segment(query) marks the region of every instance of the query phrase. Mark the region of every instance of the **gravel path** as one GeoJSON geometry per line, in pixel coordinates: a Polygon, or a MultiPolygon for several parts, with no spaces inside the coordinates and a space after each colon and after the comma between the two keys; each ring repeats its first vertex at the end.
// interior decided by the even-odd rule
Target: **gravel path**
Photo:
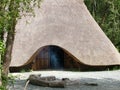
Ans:
{"type": "Polygon", "coordinates": [[[64,88],[56,88],[42,87],[29,84],[27,88],[27,90],[120,90],[120,70],[116,70],[118,71],[110,71],[94,72],[78,72],[62,71],[42,71],[23,73],[9,73],[15,76],[19,77],[15,79],[14,86],[11,82],[8,87],[9,89],[10,90],[24,90],[25,83],[27,78],[28,78],[30,74],[41,74],[43,76],[49,76],[53,75],[60,79],[63,78],[70,78],[70,80],[78,80],[76,81],[80,83],[79,84],[68,86],[67,86],[64,88]],[[98,84],[97,86],[87,85],[85,84],[87,83],[94,83],[98,84]]]}

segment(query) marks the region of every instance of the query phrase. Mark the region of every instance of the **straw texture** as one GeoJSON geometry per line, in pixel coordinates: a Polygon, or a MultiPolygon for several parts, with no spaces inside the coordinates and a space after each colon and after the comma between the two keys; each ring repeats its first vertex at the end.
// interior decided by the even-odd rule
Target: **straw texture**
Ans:
{"type": "Polygon", "coordinates": [[[11,66],[17,66],[24,65],[38,49],[44,47],[42,46],[51,45],[56,45],[66,50],[79,60],[81,62],[88,65],[98,65],[96,66],[105,65],[116,65],[120,64],[120,56],[118,52],[114,46],[101,29],[95,21],[89,12],[83,1],[84,0],[44,0],[41,4],[41,8],[35,8],[35,12],[36,16],[35,17],[29,16],[24,16],[19,20],[17,24],[16,29],[15,39],[12,52],[12,57],[11,66]]]}

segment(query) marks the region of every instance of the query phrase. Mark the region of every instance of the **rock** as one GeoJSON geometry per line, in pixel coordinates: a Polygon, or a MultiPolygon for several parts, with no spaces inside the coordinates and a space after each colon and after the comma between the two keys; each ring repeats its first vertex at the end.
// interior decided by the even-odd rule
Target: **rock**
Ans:
{"type": "Polygon", "coordinates": [[[53,76],[41,77],[37,75],[30,75],[28,79],[29,80],[31,84],[36,85],[47,87],[53,87],[60,88],[64,88],[65,87],[65,83],[61,80],[55,78],[57,77],[53,76]]]}
{"type": "Polygon", "coordinates": [[[96,83],[84,83],[84,85],[91,86],[98,86],[98,84],[96,83]]]}
{"type": "Polygon", "coordinates": [[[49,83],[49,87],[61,88],[65,88],[65,83],[60,80],[57,81],[57,80],[54,81],[49,83]]]}
{"type": "Polygon", "coordinates": [[[68,78],[62,78],[62,81],[68,81],[70,79],[68,78]]]}
{"type": "Polygon", "coordinates": [[[47,87],[60,88],[65,88],[66,86],[73,85],[78,85],[79,84],[78,81],[72,81],[68,78],[65,78],[59,79],[54,76],[51,76],[41,77],[41,75],[30,75],[28,79],[30,82],[30,84],[42,86],[47,87]]]}
{"type": "Polygon", "coordinates": [[[52,81],[56,80],[56,77],[54,76],[48,76],[46,77],[42,77],[39,79],[47,81],[52,81]]]}

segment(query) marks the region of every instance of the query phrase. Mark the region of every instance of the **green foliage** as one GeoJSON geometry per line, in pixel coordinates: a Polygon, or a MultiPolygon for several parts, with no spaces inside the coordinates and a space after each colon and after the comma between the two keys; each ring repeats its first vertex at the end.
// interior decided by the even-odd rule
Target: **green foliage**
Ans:
{"type": "MultiPolygon", "coordinates": [[[[0,62],[1,63],[2,63],[1,59],[3,58],[5,48],[4,50],[4,44],[1,40],[0,42],[0,62]]],[[[1,64],[0,64],[0,71],[2,68],[1,64]]]]}
{"type": "Polygon", "coordinates": [[[15,76],[14,76],[10,74],[8,75],[8,79],[7,79],[9,82],[10,83],[13,85],[14,85],[16,77],[17,78],[19,77],[15,76]]]}
{"type": "Polygon", "coordinates": [[[32,72],[32,70],[30,69],[23,69],[19,71],[22,73],[28,72],[32,72]]]}
{"type": "Polygon", "coordinates": [[[5,86],[1,85],[3,86],[0,86],[0,90],[7,90],[5,86]]]}
{"type": "Polygon", "coordinates": [[[2,75],[2,80],[3,78],[2,82],[2,86],[0,86],[0,90],[8,90],[6,87],[7,84],[8,86],[8,82],[9,80],[9,84],[14,85],[15,81],[15,78],[18,78],[18,76],[14,76],[10,74],[9,74],[7,78],[5,75],[2,75]]]}
{"type": "Polygon", "coordinates": [[[98,23],[105,33],[110,39],[119,51],[120,51],[120,0],[101,0],[103,1],[99,0],[85,0],[85,2],[89,10],[95,19],[98,23]]]}
{"type": "MultiPolygon", "coordinates": [[[[0,0],[0,62],[1,64],[3,62],[4,58],[3,58],[5,54],[5,48],[7,41],[5,44],[4,38],[4,34],[6,31],[9,35],[9,33],[13,34],[14,37],[15,32],[15,28],[17,21],[21,16],[21,12],[24,12],[22,13],[26,14],[28,13],[33,15],[34,14],[33,10],[34,12],[34,7],[38,6],[37,7],[41,6],[40,5],[40,1],[42,0],[0,0]]],[[[3,74],[2,76],[3,84],[8,81],[7,77],[5,78],[3,74]]],[[[1,88],[3,89],[1,90],[6,90],[5,89],[4,87],[1,87],[0,90],[2,89],[1,88]]],[[[2,67],[0,63],[0,71],[1,71],[2,67]]],[[[1,75],[1,72],[0,73],[1,75]]]]}
{"type": "Polygon", "coordinates": [[[7,90],[6,86],[8,83],[8,77],[6,77],[6,76],[2,74],[1,79],[2,77],[2,87],[1,85],[0,90],[7,90]]]}

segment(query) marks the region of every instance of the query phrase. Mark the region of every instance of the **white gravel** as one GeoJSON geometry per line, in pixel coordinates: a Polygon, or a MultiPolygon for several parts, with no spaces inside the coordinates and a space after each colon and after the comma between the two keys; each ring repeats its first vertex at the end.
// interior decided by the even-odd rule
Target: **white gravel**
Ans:
{"type": "Polygon", "coordinates": [[[109,71],[93,72],[78,72],[62,71],[38,71],[23,73],[9,73],[13,75],[13,76],[17,76],[16,80],[15,78],[14,86],[13,84],[9,84],[8,88],[10,89],[8,90],[24,90],[25,83],[27,78],[28,78],[30,74],[41,74],[43,76],[54,76],[52,75],[56,76],[56,77],[61,79],[62,78],[70,78],[71,80],[75,80],[79,81],[79,85],[76,85],[68,86],[65,88],[55,88],[43,87],[31,85],[29,84],[27,88],[27,90],[120,90],[120,70],[116,70],[118,71],[109,71]],[[96,83],[99,85],[97,86],[88,86],[84,84],[86,83],[96,83]]]}

